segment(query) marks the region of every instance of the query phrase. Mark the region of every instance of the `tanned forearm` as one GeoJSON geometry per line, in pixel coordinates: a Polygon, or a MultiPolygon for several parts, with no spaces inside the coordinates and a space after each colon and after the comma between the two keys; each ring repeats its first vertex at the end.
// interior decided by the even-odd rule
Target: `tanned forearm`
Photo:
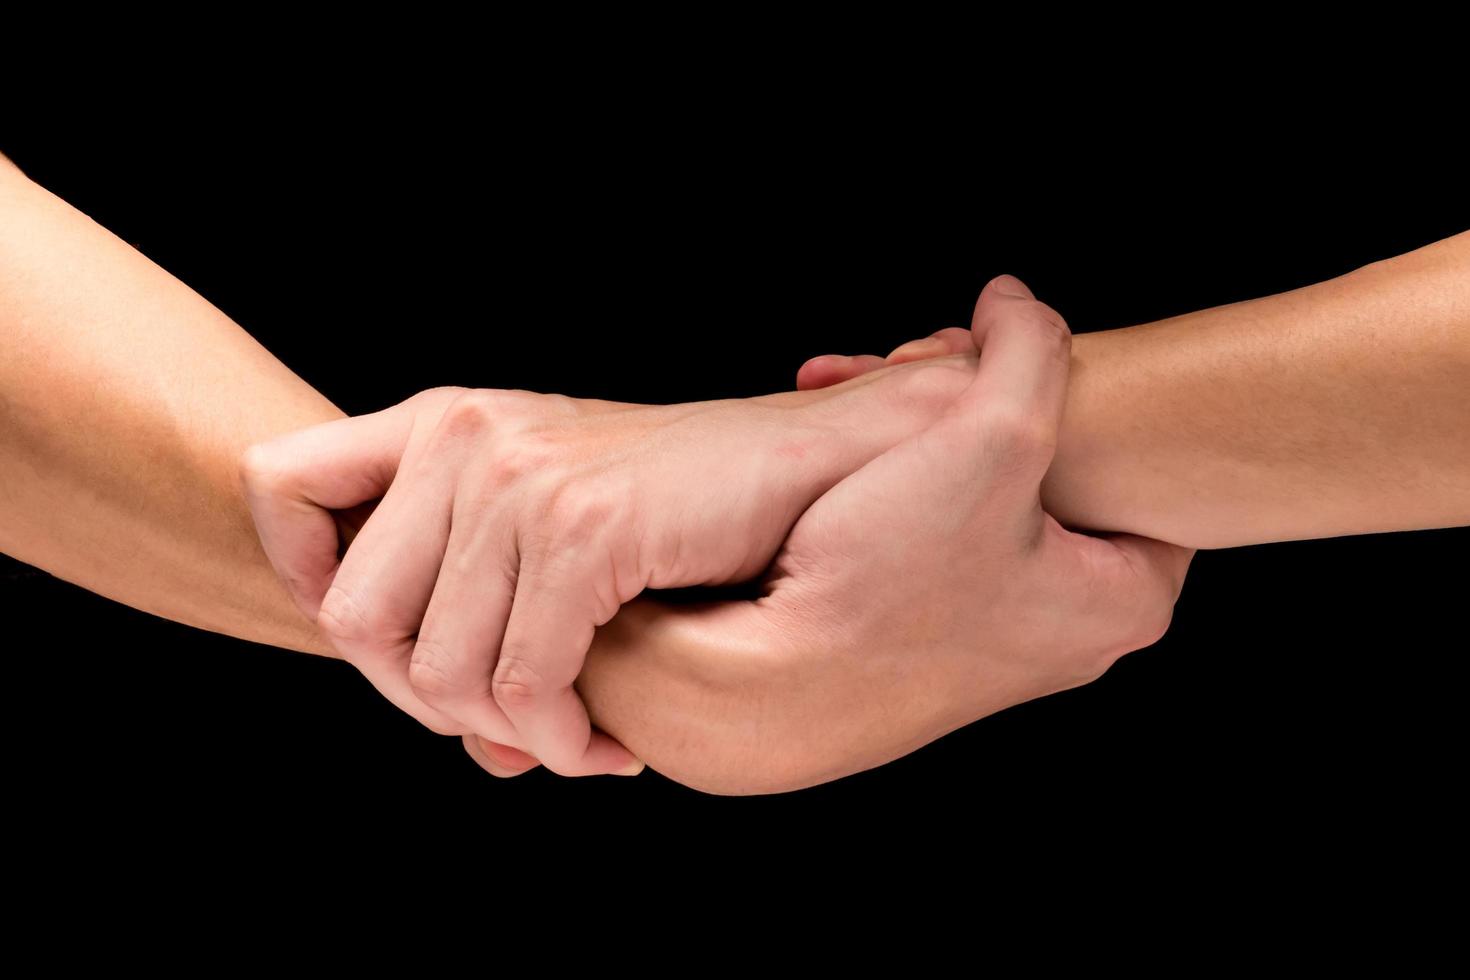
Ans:
{"type": "Polygon", "coordinates": [[[331,652],[289,600],[265,558],[237,483],[238,460],[245,446],[272,435],[341,416],[341,411],[297,377],[207,301],[85,215],[31,181],[7,162],[0,162],[0,550],[69,581],[142,610],[195,626],[297,650],[331,652]]]}
{"type": "Polygon", "coordinates": [[[1076,337],[1068,407],[1055,461],[1044,486],[1044,502],[1058,519],[1072,526],[1137,533],[1183,545],[1214,548],[1284,540],[1470,524],[1470,236],[1469,232],[1317,285],[1141,326],[1076,337]]]}

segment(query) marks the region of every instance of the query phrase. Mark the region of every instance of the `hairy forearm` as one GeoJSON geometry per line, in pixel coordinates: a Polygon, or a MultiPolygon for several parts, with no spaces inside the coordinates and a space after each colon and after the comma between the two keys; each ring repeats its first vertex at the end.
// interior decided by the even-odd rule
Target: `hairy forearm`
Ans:
{"type": "Polygon", "coordinates": [[[1470,524],[1470,232],[1315,286],[1145,325],[1077,337],[1065,424],[1043,495],[1047,508],[1071,526],[1132,532],[1195,547],[1225,547],[1272,541],[1470,524]]]}

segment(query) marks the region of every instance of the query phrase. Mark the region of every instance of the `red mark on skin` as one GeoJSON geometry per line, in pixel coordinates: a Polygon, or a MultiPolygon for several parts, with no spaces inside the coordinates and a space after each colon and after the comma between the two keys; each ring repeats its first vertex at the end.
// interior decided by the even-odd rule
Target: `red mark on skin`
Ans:
{"type": "Polygon", "coordinates": [[[775,450],[776,455],[798,460],[802,459],[807,455],[808,447],[801,443],[791,442],[778,445],[775,450]]]}

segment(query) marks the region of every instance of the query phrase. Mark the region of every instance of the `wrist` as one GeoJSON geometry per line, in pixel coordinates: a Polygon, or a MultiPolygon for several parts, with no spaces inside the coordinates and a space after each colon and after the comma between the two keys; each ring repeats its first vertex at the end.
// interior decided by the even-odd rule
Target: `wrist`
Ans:
{"type": "Polygon", "coordinates": [[[1140,534],[1159,538],[1169,529],[1170,502],[1178,470],[1169,463],[1170,445],[1150,437],[1149,419],[1165,409],[1151,400],[1160,376],[1172,371],[1160,331],[1170,331],[1173,320],[1074,336],[1066,403],[1055,455],[1041,486],[1042,506],[1063,525],[1076,529],[1140,534]]]}

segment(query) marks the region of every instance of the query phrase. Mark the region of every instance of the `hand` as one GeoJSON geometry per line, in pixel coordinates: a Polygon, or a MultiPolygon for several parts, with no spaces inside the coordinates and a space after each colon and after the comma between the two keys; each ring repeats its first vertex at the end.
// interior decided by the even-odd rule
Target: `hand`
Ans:
{"type": "MultiPolygon", "coordinates": [[[[1038,491],[1056,443],[1067,383],[1070,337],[1063,319],[1012,278],[1001,277],[982,291],[971,323],[981,362],[973,381],[935,424],[874,459],[826,493],[801,516],[776,560],[762,600],[695,607],[639,608],[636,628],[652,649],[648,670],[662,672],[672,723],[683,736],[677,746],[655,740],[638,747],[648,763],[685,783],[716,792],[770,792],[796,788],[881,764],[985,715],[1026,700],[1089,682],[1127,652],[1153,643],[1166,630],[1192,551],[1129,535],[1098,537],[1068,532],[1043,511],[1038,491]],[[662,664],[663,648],[724,651],[692,666],[662,664]]],[[[626,706],[593,698],[596,715],[628,716],[626,706]]],[[[597,692],[600,661],[589,663],[583,690],[597,692]]]]}
{"type": "Polygon", "coordinates": [[[489,771],[510,775],[540,761],[561,774],[636,772],[642,764],[609,736],[594,731],[573,686],[594,631],[643,589],[740,581],[760,574],[804,508],[867,459],[927,425],[968,381],[969,367],[954,363],[877,374],[826,391],[670,406],[638,406],[513,391],[434,389],[380,413],[323,424],[252,448],[241,463],[246,495],[269,558],[299,606],[387,697],[437,732],[480,735],[491,744],[466,744],[489,771]],[[381,497],[381,501],[338,563],[338,528],[331,514],[381,497]]]}
{"type": "Polygon", "coordinates": [[[856,378],[886,367],[972,351],[976,343],[969,328],[951,327],[939,330],[928,337],[909,341],[896,348],[884,359],[875,355],[821,355],[810,359],[802,365],[797,374],[797,390],[820,389],[856,378]]]}

